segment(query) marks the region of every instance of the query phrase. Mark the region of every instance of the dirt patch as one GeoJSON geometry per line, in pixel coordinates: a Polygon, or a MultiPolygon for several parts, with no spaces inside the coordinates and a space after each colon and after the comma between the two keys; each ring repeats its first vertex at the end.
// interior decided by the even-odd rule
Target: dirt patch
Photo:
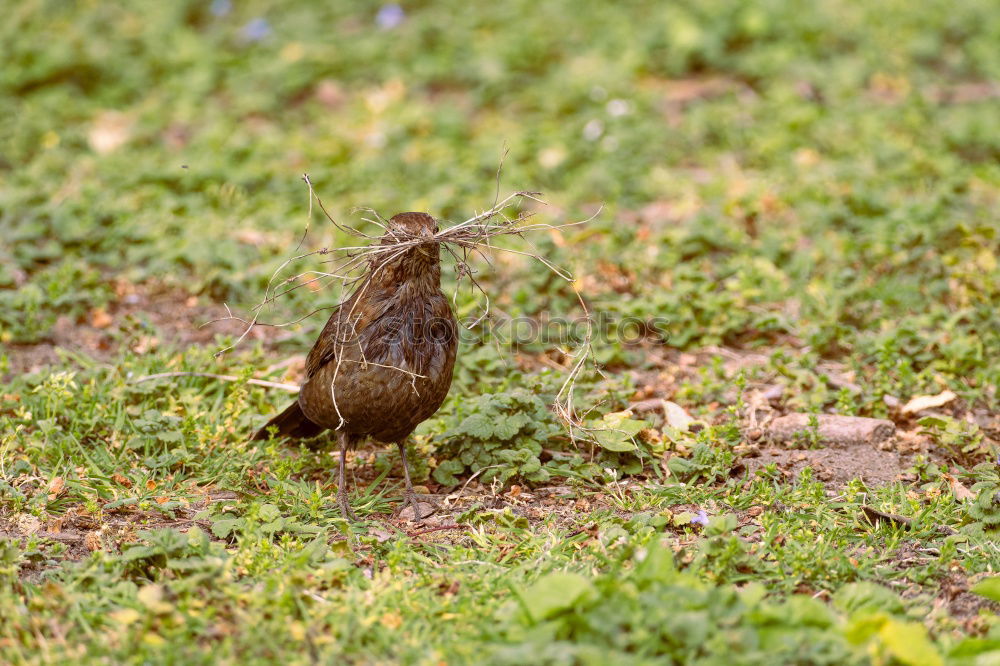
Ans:
{"type": "MultiPolygon", "coordinates": [[[[1000,604],[970,591],[970,580],[959,574],[954,574],[942,582],[939,597],[946,602],[949,613],[954,617],[969,622],[978,617],[983,610],[995,614],[1000,613],[1000,604]]],[[[967,627],[968,631],[973,627],[967,627]]]]}
{"type": "Polygon", "coordinates": [[[22,549],[29,548],[29,539],[37,545],[27,550],[25,560],[19,567],[20,578],[29,581],[36,580],[48,571],[58,568],[69,562],[81,561],[97,550],[118,554],[123,546],[138,541],[138,531],[171,528],[185,532],[195,525],[208,532],[211,526],[208,521],[194,521],[194,516],[214,502],[227,502],[236,498],[235,493],[202,488],[203,494],[188,505],[174,510],[174,519],[157,512],[137,510],[129,507],[107,512],[99,521],[95,516],[85,513],[82,507],[73,507],[61,515],[52,517],[43,523],[30,514],[0,515],[0,539],[16,540],[22,549]]]}
{"type": "MultiPolygon", "coordinates": [[[[76,319],[66,316],[59,317],[46,340],[32,344],[9,344],[5,346],[10,368],[4,379],[20,374],[32,373],[53,365],[63,365],[59,350],[105,362],[117,355],[124,346],[140,354],[162,346],[183,346],[211,343],[217,335],[241,335],[244,326],[236,321],[213,321],[228,316],[225,307],[179,290],[150,285],[130,285],[115,285],[119,298],[106,308],[92,311],[88,316],[76,319]]],[[[246,339],[279,342],[291,336],[286,330],[267,327],[255,327],[246,339]]]]}
{"type": "Polygon", "coordinates": [[[807,466],[813,469],[815,478],[832,488],[839,488],[857,477],[869,486],[879,486],[888,484],[899,479],[912,464],[910,456],[891,450],[883,450],[868,444],[841,448],[832,448],[797,450],[772,447],[761,450],[757,456],[744,459],[743,463],[752,474],[770,464],[775,464],[780,472],[788,478],[794,478],[807,466]]]}

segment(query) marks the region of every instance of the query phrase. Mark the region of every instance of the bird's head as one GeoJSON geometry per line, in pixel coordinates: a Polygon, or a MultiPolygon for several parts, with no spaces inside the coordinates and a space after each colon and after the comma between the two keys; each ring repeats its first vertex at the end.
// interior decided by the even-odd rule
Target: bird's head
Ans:
{"type": "Polygon", "coordinates": [[[393,216],[389,221],[386,227],[386,235],[396,242],[407,240],[422,239],[430,239],[438,230],[438,225],[432,216],[421,212],[404,212],[393,216]]]}
{"type": "Polygon", "coordinates": [[[437,288],[440,278],[440,243],[434,240],[439,228],[433,216],[420,212],[404,212],[393,216],[388,222],[380,242],[381,246],[401,244],[406,247],[401,253],[391,251],[387,254],[381,254],[377,262],[385,262],[381,278],[387,282],[407,281],[413,279],[432,284],[437,288]]]}

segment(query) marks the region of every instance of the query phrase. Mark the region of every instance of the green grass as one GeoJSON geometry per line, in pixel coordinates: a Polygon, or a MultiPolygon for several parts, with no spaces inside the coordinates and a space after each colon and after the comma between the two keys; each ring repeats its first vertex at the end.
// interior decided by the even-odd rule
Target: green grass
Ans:
{"type": "MultiPolygon", "coordinates": [[[[0,661],[15,663],[633,663],[993,663],[1000,652],[997,575],[1000,300],[1000,4],[986,0],[961,3],[762,2],[582,3],[406,3],[404,23],[384,31],[375,25],[378,4],[346,3],[208,2],[65,3],[24,0],[0,28],[0,376],[0,626],[0,661]],[[288,395],[245,383],[190,377],[134,384],[135,377],[161,372],[208,371],[248,378],[310,345],[319,317],[215,359],[233,337],[196,337],[196,327],[228,304],[242,311],[260,299],[274,270],[294,249],[307,223],[306,171],[335,218],[360,224],[355,207],[424,211],[457,222],[492,203],[499,156],[507,145],[502,188],[541,190],[549,203],[538,219],[565,223],[602,211],[585,226],[533,238],[539,251],[574,272],[592,313],[656,324],[642,344],[603,339],[594,350],[605,371],[581,377],[578,398],[591,426],[613,421],[636,435],[575,446],[548,410],[562,379],[550,344],[464,344],[450,398],[413,440],[415,475],[443,495],[478,475],[449,509],[458,526],[431,532],[398,522],[399,465],[391,451],[367,447],[352,460],[359,525],[345,525],[335,504],[332,452],[244,440],[288,395]],[[775,464],[755,468],[744,421],[753,390],[782,386],[776,410],[893,418],[902,434],[903,478],[890,484],[823,484],[821,467],[787,475],[775,464]],[[677,432],[656,413],[618,414],[637,400],[662,397],[678,403],[705,425],[699,432],[677,432]],[[893,404],[948,388],[959,396],[929,418],[903,416],[893,404]],[[863,506],[907,517],[908,525],[866,520],[863,506]],[[270,31],[254,41],[244,27],[261,17],[270,31]]],[[[577,316],[577,292],[536,265],[502,256],[477,274],[497,309],[511,316],[577,316]]],[[[334,297],[301,289],[275,305],[272,318],[299,317],[334,297]]],[[[334,246],[347,240],[315,215],[303,250],[334,246]]],[[[457,310],[467,316],[481,304],[463,288],[457,310]]]]}

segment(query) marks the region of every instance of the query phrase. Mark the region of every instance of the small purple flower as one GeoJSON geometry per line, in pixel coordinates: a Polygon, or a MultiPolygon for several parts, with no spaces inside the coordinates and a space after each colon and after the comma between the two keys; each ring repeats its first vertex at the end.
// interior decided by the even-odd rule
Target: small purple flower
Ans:
{"type": "Polygon", "coordinates": [[[704,527],[708,525],[709,520],[706,511],[700,508],[697,515],[691,519],[691,523],[700,525],[704,527]]]}
{"type": "Polygon", "coordinates": [[[382,6],[377,13],[375,19],[375,23],[380,29],[389,30],[399,26],[406,18],[405,12],[399,4],[391,3],[382,6]]]}
{"type": "Polygon", "coordinates": [[[270,24],[266,19],[258,17],[247,23],[242,29],[242,35],[244,39],[250,42],[257,42],[263,40],[271,34],[272,30],[270,24]]]}
{"type": "Polygon", "coordinates": [[[232,8],[232,0],[213,0],[210,6],[210,12],[216,17],[222,17],[228,15],[232,8]]]}

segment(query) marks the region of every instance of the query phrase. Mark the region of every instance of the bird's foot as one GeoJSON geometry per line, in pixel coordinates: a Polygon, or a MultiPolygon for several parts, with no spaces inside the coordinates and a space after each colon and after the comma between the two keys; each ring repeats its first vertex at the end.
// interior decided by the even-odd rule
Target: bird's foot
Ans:
{"type": "Polygon", "coordinates": [[[349,522],[358,522],[359,520],[350,507],[346,493],[342,493],[338,492],[338,502],[343,518],[349,522]]]}
{"type": "Polygon", "coordinates": [[[404,497],[404,506],[401,510],[399,516],[401,518],[421,522],[428,517],[440,509],[438,505],[429,501],[420,501],[417,495],[412,492],[407,492],[404,497]],[[411,510],[408,513],[407,509],[411,510]]]}

